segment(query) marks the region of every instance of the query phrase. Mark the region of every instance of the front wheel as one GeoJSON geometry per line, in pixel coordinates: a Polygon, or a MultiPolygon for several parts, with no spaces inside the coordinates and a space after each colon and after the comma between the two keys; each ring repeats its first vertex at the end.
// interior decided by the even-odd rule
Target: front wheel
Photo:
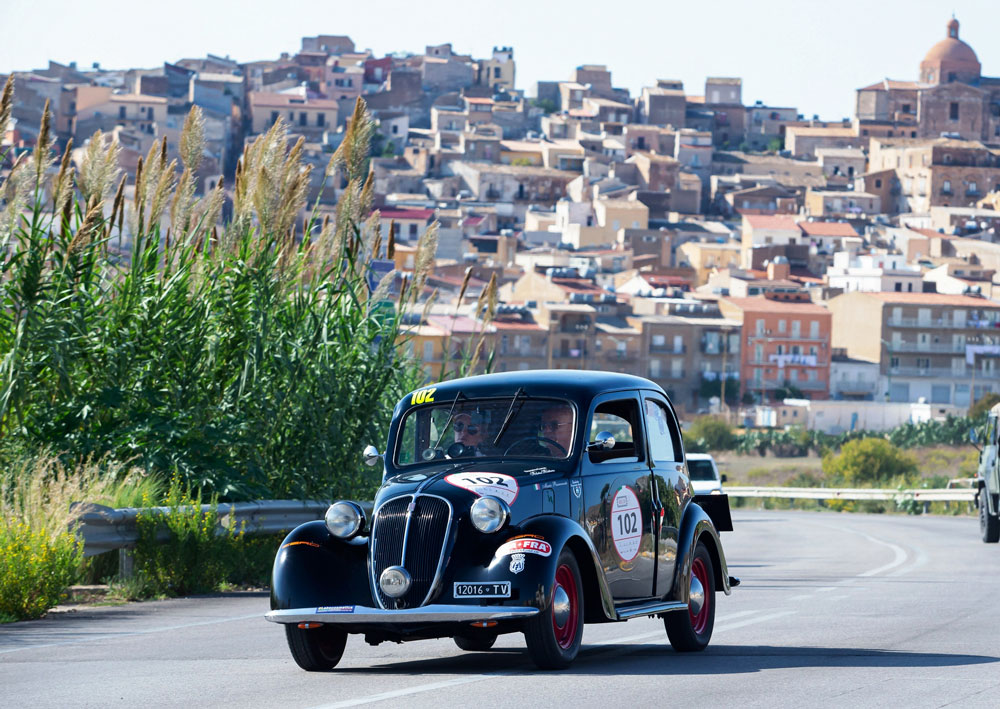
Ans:
{"type": "Polygon", "coordinates": [[[347,633],[328,626],[311,629],[301,629],[293,624],[285,625],[287,642],[293,658],[302,669],[309,671],[328,671],[338,664],[344,652],[347,639],[347,633]]]}
{"type": "Polygon", "coordinates": [[[696,546],[691,565],[689,599],[687,612],[674,612],[664,615],[664,624],[671,645],[678,652],[702,651],[708,646],[714,628],[715,608],[715,579],[712,559],[705,545],[700,540],[696,546]]]}
{"type": "Polygon", "coordinates": [[[990,495],[986,487],[981,488],[978,496],[979,520],[982,540],[986,543],[997,543],[1000,539],[1000,516],[992,515],[989,513],[987,495],[990,495]]]}
{"type": "Polygon", "coordinates": [[[529,653],[539,669],[562,669],[568,667],[578,654],[581,645],[584,616],[584,597],[581,577],[576,559],[570,550],[564,548],[559,555],[552,585],[551,599],[547,607],[527,621],[524,632],[529,653]]]}

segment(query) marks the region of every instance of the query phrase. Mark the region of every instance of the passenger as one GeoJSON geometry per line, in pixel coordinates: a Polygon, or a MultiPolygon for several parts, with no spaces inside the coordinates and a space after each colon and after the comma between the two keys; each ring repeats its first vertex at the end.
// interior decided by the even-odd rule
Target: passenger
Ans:
{"type": "Polygon", "coordinates": [[[574,417],[572,408],[565,404],[557,404],[546,409],[542,412],[539,430],[540,442],[553,457],[565,457],[569,454],[573,438],[573,421],[574,417]]]}

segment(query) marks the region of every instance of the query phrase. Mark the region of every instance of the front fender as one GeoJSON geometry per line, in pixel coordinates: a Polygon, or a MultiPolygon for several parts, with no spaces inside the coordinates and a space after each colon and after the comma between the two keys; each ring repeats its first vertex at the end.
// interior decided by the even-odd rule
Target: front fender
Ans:
{"type": "Polygon", "coordinates": [[[332,536],[322,521],[313,521],[301,525],[288,534],[281,544],[273,565],[270,604],[272,610],[325,606],[350,605],[375,606],[368,581],[367,554],[367,537],[359,537],[346,542],[332,536]]]}
{"type": "Polygon", "coordinates": [[[550,600],[551,584],[554,577],[560,550],[565,547],[570,548],[577,560],[584,588],[585,622],[598,622],[617,619],[612,595],[599,559],[598,553],[586,531],[576,521],[561,516],[541,515],[526,520],[520,526],[524,533],[540,536],[552,545],[552,556],[542,559],[538,566],[538,585],[543,603],[538,607],[545,608],[550,600]]]}
{"type": "Polygon", "coordinates": [[[678,540],[678,551],[671,590],[668,599],[686,604],[689,600],[691,566],[696,546],[699,540],[703,541],[712,557],[717,591],[721,588],[727,596],[731,593],[727,564],[719,535],[709,516],[698,504],[691,502],[686,507],[682,516],[678,540]]]}

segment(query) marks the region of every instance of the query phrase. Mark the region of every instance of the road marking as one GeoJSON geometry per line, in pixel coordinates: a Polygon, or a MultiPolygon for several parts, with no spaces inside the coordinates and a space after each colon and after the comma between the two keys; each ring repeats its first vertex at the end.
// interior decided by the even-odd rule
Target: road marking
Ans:
{"type": "Polygon", "coordinates": [[[822,587],[816,588],[814,592],[817,593],[821,593],[830,592],[836,589],[832,586],[827,586],[829,587],[822,587]]]}
{"type": "MultiPolygon", "coordinates": [[[[313,707],[312,709],[340,709],[368,704],[412,695],[496,678],[524,674],[524,669],[489,673],[483,673],[423,684],[313,707]]],[[[587,659],[604,658],[628,654],[639,650],[646,640],[665,637],[664,631],[660,630],[654,632],[650,632],[614,639],[601,645],[619,645],[623,646],[587,655],[587,659]],[[624,646],[627,643],[638,643],[639,646],[624,646]]],[[[787,610],[747,619],[733,623],[728,622],[716,627],[715,631],[731,630],[797,613],[797,611],[787,610]]],[[[755,614],[759,611],[742,611],[734,614],[726,619],[755,614]]]]}
{"type": "Polygon", "coordinates": [[[887,542],[883,541],[864,533],[859,533],[866,538],[875,543],[888,547],[893,550],[895,556],[893,561],[880,567],[855,575],[860,578],[874,576],[897,567],[906,562],[908,558],[907,552],[900,546],[887,542]]]}
{"type": "Polygon", "coordinates": [[[142,630],[111,634],[57,642],[36,644],[22,647],[0,650],[0,654],[6,654],[20,651],[79,644],[123,638],[153,633],[173,631],[188,628],[253,619],[260,619],[264,616],[260,613],[184,624],[154,628],[142,630]]]}
{"type": "Polygon", "coordinates": [[[728,631],[763,622],[798,613],[798,611],[792,610],[786,610],[734,623],[725,623],[721,626],[715,628],[715,631],[728,631]]]}
{"type": "Polygon", "coordinates": [[[804,600],[814,598],[813,594],[805,594],[801,595],[798,595],[790,597],[785,600],[793,601],[804,600]]]}
{"type": "Polygon", "coordinates": [[[913,564],[889,574],[892,577],[896,577],[904,575],[926,564],[928,560],[927,554],[921,549],[916,547],[917,557],[913,564]]]}

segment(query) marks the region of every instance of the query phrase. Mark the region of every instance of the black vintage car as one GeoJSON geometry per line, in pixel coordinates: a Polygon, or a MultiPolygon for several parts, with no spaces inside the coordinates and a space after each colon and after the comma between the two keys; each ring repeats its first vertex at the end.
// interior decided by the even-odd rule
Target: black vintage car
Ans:
{"type": "Polygon", "coordinates": [[[729,575],[718,532],[732,529],[726,495],[693,496],[686,469],[680,429],[664,390],[646,379],[620,374],[558,370],[493,374],[457,380],[417,390],[396,404],[384,456],[371,446],[364,453],[369,465],[384,461],[384,479],[373,504],[351,501],[334,502],[323,520],[298,526],[283,542],[274,562],[269,620],[284,624],[293,659],[305,670],[327,670],[339,663],[349,633],[363,634],[369,643],[452,636],[464,650],[488,650],[500,633],[523,632],[530,655],[540,668],[565,668],[579,652],[584,623],[617,622],[640,616],[661,615],[671,644],[678,651],[704,650],[713,634],[716,594],[740,583],[729,575]]]}

